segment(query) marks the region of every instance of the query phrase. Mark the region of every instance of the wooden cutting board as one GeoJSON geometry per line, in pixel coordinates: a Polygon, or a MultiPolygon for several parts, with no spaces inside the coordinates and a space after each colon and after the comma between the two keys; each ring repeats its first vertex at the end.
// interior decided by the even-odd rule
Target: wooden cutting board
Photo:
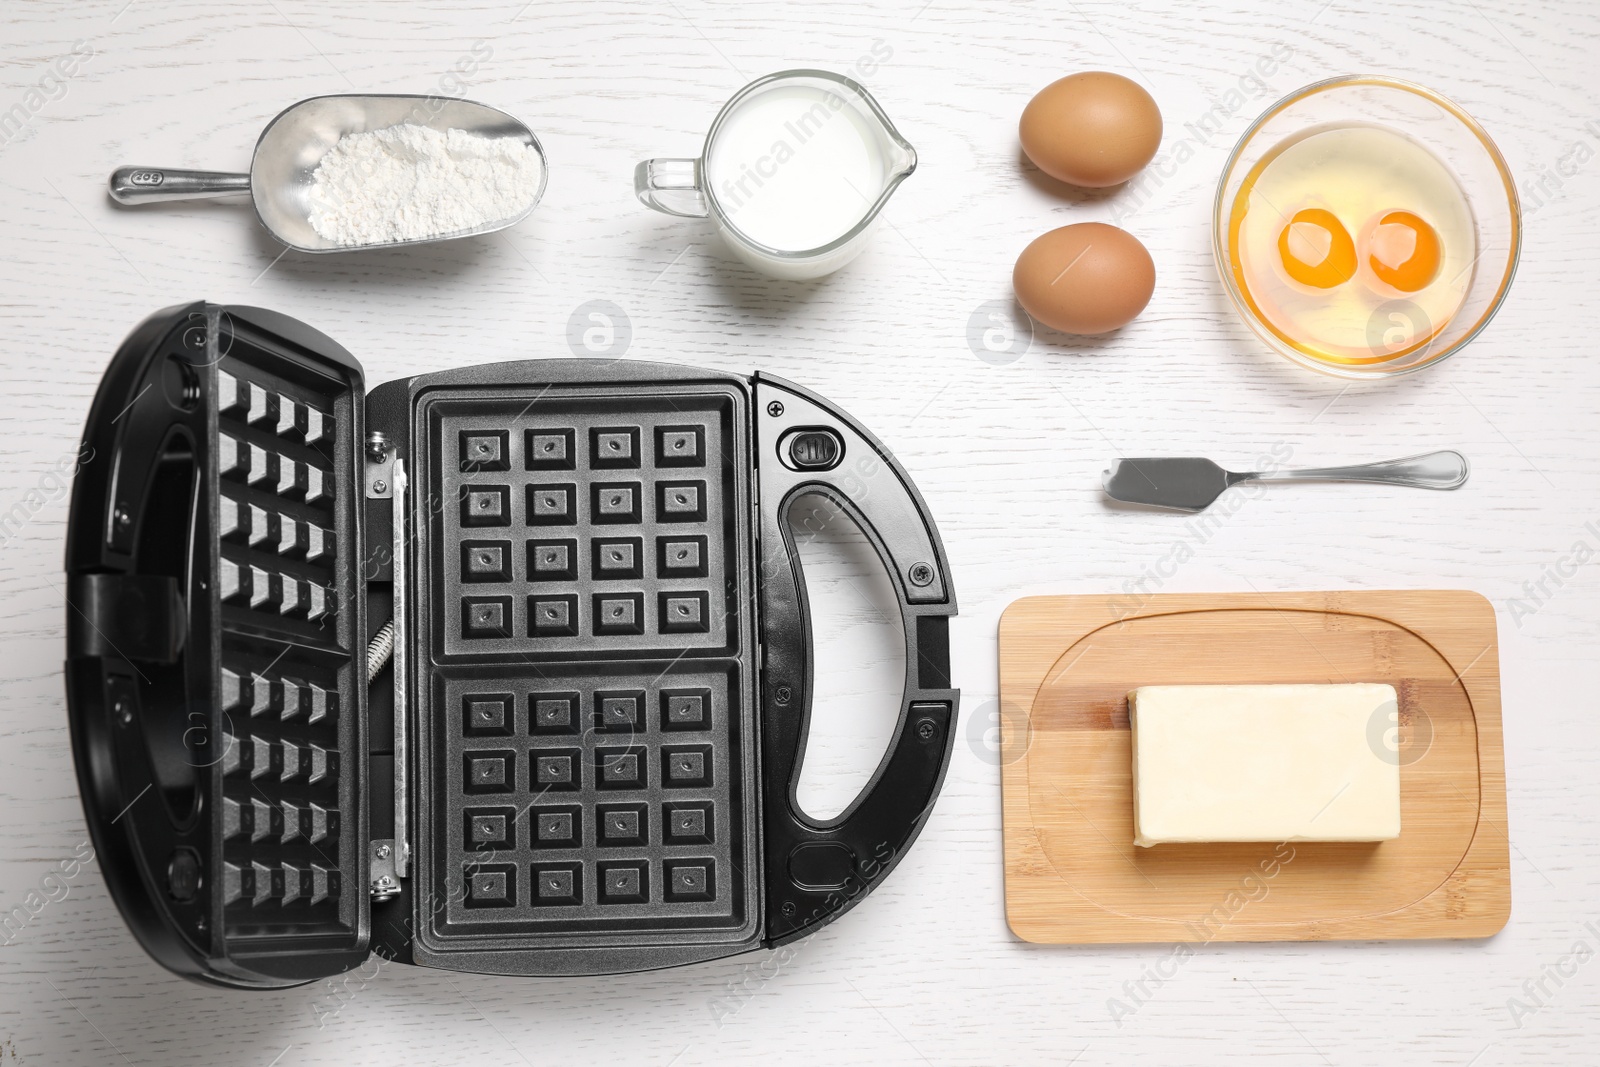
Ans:
{"type": "Polygon", "coordinates": [[[1002,616],[999,632],[1006,898],[1008,924],[1024,940],[1046,943],[1111,943],[1487,937],[1501,929],[1510,916],[1510,888],[1496,624],[1493,608],[1481,595],[1462,591],[1350,591],[1326,593],[1036,597],[1015,601],[1002,616]],[[1399,722],[1374,722],[1373,749],[1401,763],[1402,834],[1387,842],[1134,846],[1127,692],[1141,685],[1389,682],[1399,695],[1399,722]]]}

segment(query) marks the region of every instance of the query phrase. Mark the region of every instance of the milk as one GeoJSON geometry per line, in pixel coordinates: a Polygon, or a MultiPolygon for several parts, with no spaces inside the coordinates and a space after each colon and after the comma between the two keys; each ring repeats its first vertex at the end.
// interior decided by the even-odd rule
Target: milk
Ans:
{"type": "Polygon", "coordinates": [[[723,116],[704,161],[706,188],[732,227],[754,242],[782,251],[799,252],[821,247],[845,235],[869,213],[887,184],[895,151],[875,117],[864,113],[856,101],[813,84],[786,84],[754,94],[723,116]]]}

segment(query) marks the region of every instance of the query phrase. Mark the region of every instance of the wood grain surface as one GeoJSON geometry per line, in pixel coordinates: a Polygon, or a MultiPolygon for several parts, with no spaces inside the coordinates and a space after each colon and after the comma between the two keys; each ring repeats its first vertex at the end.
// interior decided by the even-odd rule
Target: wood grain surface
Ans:
{"type": "Polygon", "coordinates": [[[1157,595],[1133,611],[1116,596],[1028,597],[1015,602],[1002,617],[999,634],[1005,836],[1007,916],[1012,930],[1028,941],[1048,943],[1183,942],[1488,937],[1502,929],[1511,912],[1497,641],[1493,606],[1476,593],[1443,591],[1345,591],[1332,593],[1157,595]],[[1397,720],[1368,723],[1367,741],[1375,759],[1391,759],[1400,766],[1401,835],[1393,841],[1362,843],[1198,844],[1135,848],[1129,692],[1143,685],[1333,684],[1356,682],[1388,683],[1397,691],[1397,720]]]}
{"type": "MultiPolygon", "coordinates": [[[[727,0],[8,0],[1,8],[0,155],[0,517],[0,896],[0,919],[24,911],[0,947],[0,1065],[674,1064],[1369,1064],[1593,1064],[1600,1018],[1600,437],[1594,284],[1600,257],[1600,12],[1592,0],[1252,0],[1029,3],[965,0],[745,4],[727,0]],[[836,400],[897,452],[940,521],[963,613],[952,626],[953,672],[965,695],[954,762],[926,831],[881,889],[841,921],[789,950],[656,974],[547,983],[387,966],[328,985],[253,995],[202,988],[167,975],[136,946],[81,847],[85,831],[70,760],[62,688],[64,494],[90,399],[114,347],[149,311],[197,298],[271,306],[334,335],[363,361],[373,382],[449,365],[571,353],[596,307],[612,317],[615,354],[782,375],[836,400]],[[1465,587],[1489,597],[1500,619],[1513,914],[1504,932],[1485,941],[1209,944],[1175,962],[1171,946],[1038,946],[1012,935],[1004,913],[996,627],[1003,607],[1024,595],[1465,587]],[[1412,79],[1456,99],[1495,137],[1525,192],[1522,266],[1505,307],[1467,351],[1420,376],[1354,387],[1308,374],[1265,351],[1228,307],[1210,256],[1210,195],[1230,146],[1269,101],[1313,80],[1360,70],[1412,79]],[[238,201],[120,210],[105,197],[105,177],[120,163],[243,169],[262,126],[296,99],[348,91],[461,94],[508,110],[537,130],[551,161],[547,198],[529,220],[500,236],[360,257],[285,254],[238,201]],[[840,274],[804,285],[767,281],[739,264],[704,225],[650,213],[633,199],[630,173],[641,158],[693,155],[719,105],[751,77],[802,64],[858,73],[920,155],[920,168],[895,195],[866,254],[840,274]],[[1019,159],[1015,123],[1031,94],[1079,69],[1119,70],[1148,87],[1167,117],[1161,157],[1132,188],[1080,194],[1055,184],[1019,159]],[[1027,336],[1010,305],[1011,263],[1047,228],[1096,219],[1120,224],[1149,246],[1159,277],[1141,319],[1108,339],[1027,336]],[[1473,480],[1453,494],[1359,485],[1241,486],[1196,520],[1106,505],[1098,474],[1117,455],[1206,455],[1239,470],[1261,457],[1309,465],[1392,458],[1450,446],[1470,456],[1473,480]]],[[[856,628],[875,624],[865,601],[844,601],[856,628]]],[[[848,683],[862,692],[887,683],[863,670],[848,683]]]]}

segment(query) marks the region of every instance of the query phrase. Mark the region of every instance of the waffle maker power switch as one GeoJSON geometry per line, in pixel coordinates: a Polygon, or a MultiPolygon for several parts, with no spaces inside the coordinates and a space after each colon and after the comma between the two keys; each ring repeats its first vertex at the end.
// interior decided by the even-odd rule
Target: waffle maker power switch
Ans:
{"type": "Polygon", "coordinates": [[[780,440],[778,448],[780,460],[791,469],[799,471],[829,471],[838,465],[843,456],[843,441],[831,430],[819,428],[793,429],[780,440]]]}

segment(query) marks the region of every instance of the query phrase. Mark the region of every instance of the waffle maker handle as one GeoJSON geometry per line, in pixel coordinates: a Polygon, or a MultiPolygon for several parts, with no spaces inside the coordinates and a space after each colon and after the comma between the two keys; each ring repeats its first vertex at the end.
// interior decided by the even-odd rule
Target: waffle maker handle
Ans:
{"type": "Polygon", "coordinates": [[[806,935],[849,910],[882,881],[914,841],[934,804],[951,756],[959,694],[950,683],[948,621],[957,611],[944,549],[929,512],[908,475],[884,445],[851,418],[815,394],[781,379],[757,374],[755,419],[761,499],[759,580],[764,661],[760,685],[764,805],[766,946],[776,947],[806,935]],[[896,591],[907,643],[907,675],[894,737],[872,778],[846,811],[826,822],[808,817],[797,804],[796,791],[809,723],[814,665],[806,591],[788,513],[795,500],[818,496],[854,520],[878,552],[896,591]]]}

